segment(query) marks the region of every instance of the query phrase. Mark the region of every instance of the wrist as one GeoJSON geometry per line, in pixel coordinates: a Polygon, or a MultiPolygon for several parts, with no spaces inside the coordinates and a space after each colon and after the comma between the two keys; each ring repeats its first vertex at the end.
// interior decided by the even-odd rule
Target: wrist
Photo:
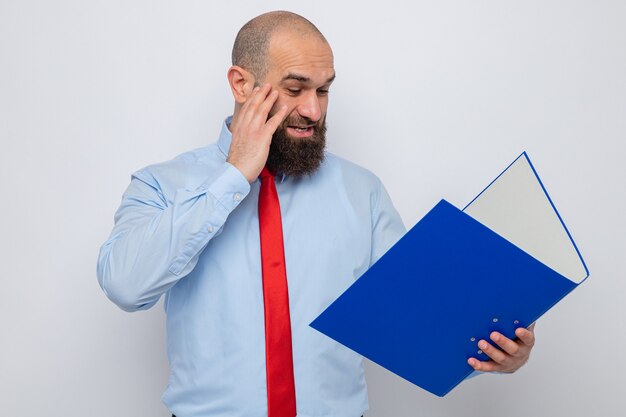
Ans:
{"type": "Polygon", "coordinates": [[[258,176],[258,174],[256,175],[255,176],[251,169],[247,169],[241,164],[237,161],[232,158],[228,157],[226,161],[239,171],[245,178],[248,182],[248,183],[252,183],[258,176]]]}

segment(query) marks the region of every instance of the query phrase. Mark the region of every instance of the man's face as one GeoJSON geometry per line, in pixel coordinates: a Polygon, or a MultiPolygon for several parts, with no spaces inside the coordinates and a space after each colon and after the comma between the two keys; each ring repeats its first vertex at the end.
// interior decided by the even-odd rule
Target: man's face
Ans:
{"type": "Polygon", "coordinates": [[[335,76],[332,51],[326,43],[314,36],[304,38],[286,33],[273,34],[268,53],[268,70],[263,82],[268,83],[278,92],[278,97],[270,116],[282,105],[287,105],[290,113],[274,134],[267,163],[270,168],[289,175],[300,176],[311,173],[317,169],[323,160],[324,154],[326,125],[325,125],[329,88],[335,76]]]}

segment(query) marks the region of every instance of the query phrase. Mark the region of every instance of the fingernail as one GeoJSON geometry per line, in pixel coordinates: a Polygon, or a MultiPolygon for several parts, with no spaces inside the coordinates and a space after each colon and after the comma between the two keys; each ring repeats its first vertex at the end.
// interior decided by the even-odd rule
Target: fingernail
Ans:
{"type": "Polygon", "coordinates": [[[487,348],[487,343],[484,341],[480,341],[479,344],[478,344],[481,349],[483,349],[487,348]]]}

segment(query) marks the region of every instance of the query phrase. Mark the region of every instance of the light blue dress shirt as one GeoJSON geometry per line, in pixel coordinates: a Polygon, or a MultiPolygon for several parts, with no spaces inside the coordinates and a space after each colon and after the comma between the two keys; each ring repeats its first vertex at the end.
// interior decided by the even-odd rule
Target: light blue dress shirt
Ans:
{"type": "MultiPolygon", "coordinates": [[[[99,283],[108,297],[122,309],[132,311],[148,309],[164,294],[167,319],[167,348],[170,367],[169,382],[163,396],[164,404],[179,417],[267,417],[263,300],[258,215],[259,179],[249,184],[243,175],[226,160],[231,140],[227,118],[217,143],[181,155],[170,161],[150,166],[135,172],[115,216],[115,227],[100,251],[97,270],[99,283]]],[[[361,356],[310,327],[310,323],[404,234],[405,228],[380,180],[367,170],[328,153],[321,167],[313,175],[302,178],[283,176],[276,179],[282,215],[292,332],[297,411],[299,417],[358,417],[369,407],[361,356]]]]}

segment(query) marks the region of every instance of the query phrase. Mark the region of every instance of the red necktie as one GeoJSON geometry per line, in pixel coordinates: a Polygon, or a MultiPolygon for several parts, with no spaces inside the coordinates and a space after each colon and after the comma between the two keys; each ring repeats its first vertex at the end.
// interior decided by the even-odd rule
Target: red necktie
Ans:
{"type": "Polygon", "coordinates": [[[289,299],[286,275],[281,217],[279,201],[273,175],[265,166],[261,173],[261,185],[259,197],[259,217],[263,286],[265,321],[267,389],[268,401],[268,417],[296,417],[295,387],[294,377],[289,306],[289,299]]]}

